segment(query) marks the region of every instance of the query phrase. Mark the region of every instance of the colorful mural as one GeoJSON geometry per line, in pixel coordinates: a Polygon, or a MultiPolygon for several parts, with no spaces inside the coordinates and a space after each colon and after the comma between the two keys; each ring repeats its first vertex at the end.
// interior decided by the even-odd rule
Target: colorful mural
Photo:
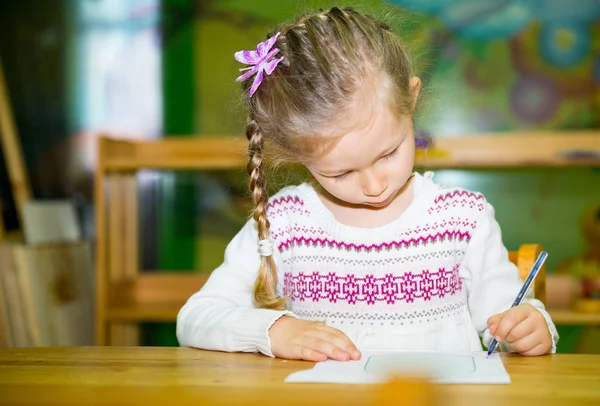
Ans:
{"type": "MultiPolygon", "coordinates": [[[[515,0],[511,1],[479,1],[469,0],[437,1],[397,0],[392,2],[418,14],[422,20],[419,30],[428,32],[415,37],[424,39],[417,45],[422,49],[437,49],[442,51],[435,63],[428,64],[433,84],[444,84],[453,67],[459,70],[455,75],[466,99],[471,105],[468,111],[467,123],[450,129],[444,128],[443,119],[433,120],[436,133],[463,131],[500,131],[513,129],[576,128],[600,126],[600,116],[594,113],[600,110],[600,83],[597,70],[600,63],[600,3],[593,1],[581,1],[575,7],[564,1],[515,0]]],[[[430,115],[443,111],[446,97],[436,94],[430,115]]]]}

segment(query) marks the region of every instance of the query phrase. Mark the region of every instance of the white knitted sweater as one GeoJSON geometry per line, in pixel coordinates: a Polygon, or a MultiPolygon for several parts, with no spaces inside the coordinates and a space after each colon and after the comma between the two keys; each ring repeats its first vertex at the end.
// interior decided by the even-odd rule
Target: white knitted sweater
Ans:
{"type": "MultiPolygon", "coordinates": [[[[510,308],[522,284],[517,268],[510,262],[493,209],[481,194],[457,188],[444,188],[433,182],[433,173],[423,175],[415,173],[414,200],[399,218],[381,227],[365,229],[340,224],[324,205],[310,184],[286,187],[270,199],[267,212],[271,227],[271,236],[276,248],[274,256],[278,269],[280,293],[289,295],[286,311],[255,309],[252,299],[252,291],[260,260],[258,252],[256,224],[250,219],[227,247],[224,262],[213,272],[206,285],[191,297],[178,313],[177,334],[180,345],[215,350],[271,353],[268,329],[283,314],[326,323],[345,332],[360,349],[459,351],[482,351],[480,336],[487,347],[491,340],[487,325],[487,318],[510,308]]],[[[525,302],[534,306],[544,315],[553,339],[552,353],[556,351],[557,331],[542,303],[534,299],[531,290],[525,302]]],[[[504,343],[500,348],[510,350],[504,343]]]]}

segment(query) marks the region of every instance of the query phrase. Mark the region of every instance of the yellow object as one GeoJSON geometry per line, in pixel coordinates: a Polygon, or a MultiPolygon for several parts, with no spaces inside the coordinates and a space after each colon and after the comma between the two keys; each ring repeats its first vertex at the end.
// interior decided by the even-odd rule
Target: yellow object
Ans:
{"type": "Polygon", "coordinates": [[[575,311],[585,313],[598,313],[600,319],[600,300],[586,299],[579,299],[575,301],[573,306],[575,311]]]}

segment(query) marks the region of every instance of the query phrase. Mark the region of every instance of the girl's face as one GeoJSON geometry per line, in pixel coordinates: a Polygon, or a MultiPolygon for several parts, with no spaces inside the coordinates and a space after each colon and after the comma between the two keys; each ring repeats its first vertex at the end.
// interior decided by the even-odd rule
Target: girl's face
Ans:
{"type": "Polygon", "coordinates": [[[380,209],[389,205],[400,193],[412,175],[414,163],[415,151],[414,132],[411,115],[395,115],[382,102],[379,107],[367,112],[358,108],[353,117],[358,118],[358,124],[344,134],[336,145],[327,154],[306,164],[309,170],[322,187],[332,196],[352,206],[380,209]]]}

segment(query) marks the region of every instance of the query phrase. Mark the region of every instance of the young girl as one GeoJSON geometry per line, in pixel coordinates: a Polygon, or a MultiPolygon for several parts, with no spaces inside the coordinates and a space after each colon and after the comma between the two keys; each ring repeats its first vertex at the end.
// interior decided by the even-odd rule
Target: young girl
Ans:
{"type": "Polygon", "coordinates": [[[177,336],[181,345],[213,350],[255,352],[283,358],[319,361],[360,359],[360,350],[479,351],[496,336],[502,350],[537,356],[555,351],[558,334],[542,303],[529,296],[523,305],[510,307],[522,285],[517,268],[510,262],[493,209],[481,194],[435,184],[432,173],[413,173],[415,146],[412,118],[421,82],[411,74],[411,64],[405,45],[384,23],[350,9],[333,9],[306,15],[271,34],[255,51],[239,51],[234,57],[246,65],[240,78],[250,116],[246,131],[249,142],[249,185],[255,205],[253,216],[227,246],[224,261],[211,275],[205,286],[191,297],[177,315],[177,336]],[[311,173],[315,181],[285,188],[268,199],[263,156],[268,148],[280,159],[300,161],[311,173]]]}

